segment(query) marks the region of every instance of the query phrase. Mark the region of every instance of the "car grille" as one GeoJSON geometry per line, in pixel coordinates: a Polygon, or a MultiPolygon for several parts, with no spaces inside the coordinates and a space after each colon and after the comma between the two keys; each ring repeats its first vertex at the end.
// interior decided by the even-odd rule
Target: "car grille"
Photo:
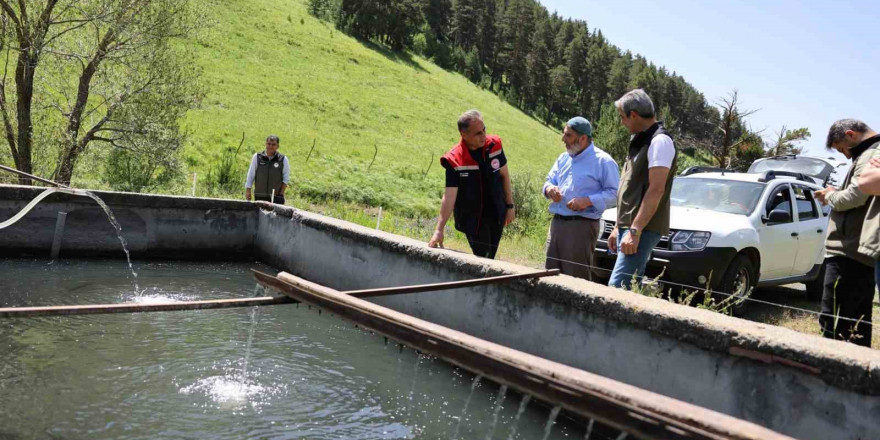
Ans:
{"type": "MultiPolygon", "coordinates": [[[[670,238],[668,237],[674,236],[677,230],[670,229],[669,235],[662,236],[660,241],[654,249],[661,250],[670,250],[670,238]]],[[[600,240],[607,242],[608,238],[616,223],[615,221],[604,220],[604,228],[601,234],[600,240]]]]}

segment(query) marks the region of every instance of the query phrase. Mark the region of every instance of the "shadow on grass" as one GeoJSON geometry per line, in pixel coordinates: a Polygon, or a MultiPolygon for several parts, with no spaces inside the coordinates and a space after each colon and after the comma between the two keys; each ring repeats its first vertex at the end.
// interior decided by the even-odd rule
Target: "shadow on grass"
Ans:
{"type": "Polygon", "coordinates": [[[368,49],[372,50],[382,55],[389,60],[397,63],[404,64],[419,72],[428,73],[412,56],[409,52],[397,52],[392,50],[386,46],[368,40],[358,39],[361,44],[368,49]]]}

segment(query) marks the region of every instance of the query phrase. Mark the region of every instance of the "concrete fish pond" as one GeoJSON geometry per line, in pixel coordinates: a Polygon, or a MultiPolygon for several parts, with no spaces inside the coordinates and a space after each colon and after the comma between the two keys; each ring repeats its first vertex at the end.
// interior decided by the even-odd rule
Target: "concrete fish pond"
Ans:
{"type": "MultiPolygon", "coordinates": [[[[98,192],[119,221],[138,274],[135,290],[115,231],[91,200],[58,193],[44,200],[18,223],[0,232],[0,301],[4,307],[212,300],[254,296],[256,283],[248,268],[270,274],[261,284],[272,287],[259,295],[279,295],[300,303],[232,309],[105,315],[0,318],[0,401],[3,436],[35,437],[400,438],[751,438],[880,439],[880,356],[871,350],[631,294],[561,275],[370,298],[345,295],[347,291],[444,283],[534,272],[528,268],[425,247],[423,243],[291,208],[234,201],[98,192]],[[58,213],[64,213],[65,225],[57,237],[58,213]],[[49,264],[54,242],[61,258],[49,264]]],[[[12,217],[41,192],[40,188],[0,185],[0,221],[12,217]]]]}

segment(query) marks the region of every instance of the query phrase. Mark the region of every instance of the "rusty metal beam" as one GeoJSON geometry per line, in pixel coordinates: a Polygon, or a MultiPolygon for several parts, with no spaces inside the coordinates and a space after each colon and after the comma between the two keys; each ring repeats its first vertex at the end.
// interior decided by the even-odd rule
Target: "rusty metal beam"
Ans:
{"type": "MultiPolygon", "coordinates": [[[[269,297],[192,301],[169,302],[145,304],[134,303],[62,306],[20,307],[0,308],[0,318],[51,316],[62,316],[92,314],[134,313],[218,309],[286,304],[298,303],[287,296],[278,297],[269,297]]],[[[360,298],[444,290],[490,284],[515,280],[535,278],[555,275],[560,272],[556,269],[513,275],[507,275],[477,279],[442,283],[371,289],[349,291],[344,293],[360,298]]]]}
{"type": "Polygon", "coordinates": [[[558,275],[560,272],[559,268],[539,271],[517,274],[480,278],[468,280],[428,284],[406,286],[344,291],[345,294],[360,298],[425,292],[446,290],[479,286],[504,282],[545,277],[558,275]]]}
{"type": "Polygon", "coordinates": [[[168,302],[145,304],[134,303],[60,306],[26,307],[18,307],[0,308],[0,318],[59,316],[94,314],[136,313],[147,312],[158,312],[188,310],[201,310],[259,306],[296,303],[296,301],[286,296],[265,297],[213,300],[168,302]]]}
{"type": "Polygon", "coordinates": [[[358,325],[502,384],[507,385],[584,417],[596,420],[642,439],[687,439],[792,440],[787,437],[754,424],[615,381],[610,379],[496,344],[383,307],[285,273],[274,277],[257,272],[256,277],[260,284],[282,292],[294,299],[323,309],[358,325]]]}

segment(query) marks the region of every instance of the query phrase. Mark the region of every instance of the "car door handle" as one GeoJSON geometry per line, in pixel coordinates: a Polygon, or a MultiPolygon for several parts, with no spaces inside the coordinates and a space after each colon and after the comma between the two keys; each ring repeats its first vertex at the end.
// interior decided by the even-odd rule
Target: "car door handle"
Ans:
{"type": "Polygon", "coordinates": [[[817,233],[821,234],[825,231],[823,229],[819,229],[818,228],[817,233]]]}
{"type": "Polygon", "coordinates": [[[800,235],[796,232],[792,232],[791,235],[793,237],[797,237],[800,235]]]}

